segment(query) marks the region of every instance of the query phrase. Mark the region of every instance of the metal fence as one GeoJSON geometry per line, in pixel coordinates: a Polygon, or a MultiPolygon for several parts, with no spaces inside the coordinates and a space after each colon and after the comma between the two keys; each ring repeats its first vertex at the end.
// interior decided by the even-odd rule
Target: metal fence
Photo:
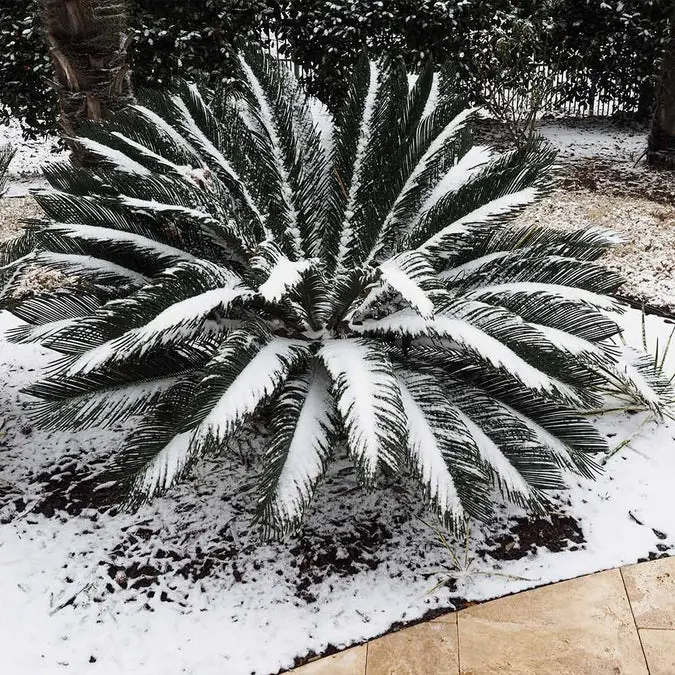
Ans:
{"type": "MultiPolygon", "coordinates": [[[[629,92],[630,96],[626,96],[626,92],[622,92],[622,103],[618,102],[614,92],[605,87],[596,85],[590,75],[584,72],[555,69],[547,65],[536,66],[531,78],[532,83],[546,83],[546,91],[540,113],[568,117],[586,117],[590,116],[609,117],[619,114],[632,114],[638,112],[640,93],[637,85],[629,92]],[[575,84],[574,89],[585,93],[581,96],[572,94],[570,84],[575,84]],[[626,99],[634,101],[633,105],[625,104],[626,99]]],[[[530,105],[536,84],[531,84],[527,87],[519,86],[517,91],[505,88],[501,91],[495,88],[479,87],[480,91],[478,98],[484,100],[489,94],[504,103],[509,98],[512,106],[526,108],[530,105]]],[[[264,41],[270,54],[289,66],[297,77],[307,82],[311,82],[314,76],[312,72],[285,56],[287,44],[278,36],[270,32],[265,34],[264,41]]]]}

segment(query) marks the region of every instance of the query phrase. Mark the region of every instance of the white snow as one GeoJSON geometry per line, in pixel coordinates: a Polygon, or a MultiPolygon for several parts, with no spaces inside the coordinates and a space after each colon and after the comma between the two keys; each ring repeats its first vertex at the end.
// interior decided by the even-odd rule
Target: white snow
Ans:
{"type": "MultiPolygon", "coordinates": [[[[0,631],[4,672],[19,675],[60,673],[122,675],[197,673],[204,675],[267,675],[292,666],[295,657],[361,642],[387,631],[393,623],[415,621],[431,609],[452,608],[456,597],[479,601],[639,560],[660,548],[670,555],[675,545],[675,491],[671,490],[675,467],[675,422],[659,423],[648,414],[611,413],[594,420],[613,448],[629,438],[630,442],[607,460],[606,472],[595,481],[574,479],[570,491],[553,498],[558,513],[578,520],[586,542],[555,553],[541,546],[513,560],[499,561],[476,552],[487,547],[486,539],[507,531],[508,517],[521,515],[518,509],[499,511],[488,527],[473,526],[468,544],[472,564],[456,572],[449,550],[437,543],[435,534],[417,519],[404,517],[403,497],[392,491],[347,490],[354,483],[347,464],[340,459],[320,488],[309,512],[304,537],[326,554],[361,524],[389,529],[392,537],[376,543],[381,563],[361,564],[348,574],[331,573],[315,582],[298,568],[302,562],[314,574],[323,570],[300,552],[289,553],[294,543],[257,545],[249,524],[249,512],[238,510],[241,501],[254,503],[255,466],[248,469],[231,454],[204,459],[188,481],[133,515],[44,516],[29,512],[36,489],[29,476],[50,465],[51,460],[80,446],[85,453],[105,456],[119,443],[120,431],[98,429],[75,435],[34,431],[27,437],[19,430],[26,421],[17,389],[32,381],[53,355],[35,345],[0,344],[0,370],[5,385],[0,393],[4,437],[0,439],[0,486],[15,486],[27,497],[26,513],[0,525],[0,631]],[[154,598],[117,586],[107,573],[136,563],[165,569],[165,559],[154,556],[159,549],[177,551],[189,561],[217,555],[226,560],[198,582],[175,573],[160,574],[154,598]],[[126,534],[148,526],[157,534],[132,546],[126,534]],[[429,589],[453,576],[458,588],[429,589]],[[313,597],[305,599],[298,595],[297,584],[308,584],[313,597]],[[235,548],[234,559],[222,556],[228,545],[235,548]],[[161,602],[162,590],[175,601],[161,602]],[[104,590],[108,582],[116,586],[114,593],[104,590]]],[[[649,315],[646,332],[650,346],[666,342],[673,325],[649,315]]],[[[640,313],[631,311],[617,318],[627,327],[628,344],[641,345],[640,313]]],[[[0,316],[4,329],[18,323],[4,312],[0,316]]],[[[465,541],[450,542],[461,558],[465,541]]],[[[675,368],[675,359],[671,353],[666,363],[669,373],[675,368]]]]}
{"type": "MultiPolygon", "coordinates": [[[[252,196],[244,183],[231,164],[222,153],[208,138],[199,127],[183,102],[179,97],[173,95],[172,100],[183,120],[182,130],[196,141],[201,149],[224,171],[237,186],[244,198],[247,205],[260,223],[264,225],[264,219],[252,196]]],[[[194,85],[190,85],[191,92],[198,100],[202,101],[198,88],[194,85]]]]}
{"type": "Polygon", "coordinates": [[[279,178],[279,187],[282,199],[286,207],[288,220],[285,229],[292,237],[295,254],[300,257],[303,250],[301,234],[298,223],[299,214],[294,202],[294,192],[290,182],[290,176],[287,169],[282,147],[275,123],[275,118],[264,90],[251,68],[241,54],[239,60],[257,103],[262,123],[270,141],[271,148],[279,178]]]}
{"type": "Polygon", "coordinates": [[[502,482],[506,490],[511,494],[518,494],[527,499],[530,495],[530,489],[522,476],[494,442],[468,416],[458,409],[457,414],[469,431],[474,440],[483,461],[491,467],[502,482]]]}
{"type": "Polygon", "coordinates": [[[424,201],[419,211],[418,219],[431,210],[438,202],[442,198],[448,194],[456,191],[463,185],[469,181],[485,168],[486,164],[494,158],[494,151],[487,146],[474,146],[465,153],[446,173],[439,181],[424,201]]]}
{"type": "Polygon", "coordinates": [[[143,284],[147,282],[147,278],[140,274],[122,266],[113,263],[109,261],[85,255],[56,253],[47,251],[37,253],[36,262],[70,270],[82,270],[101,273],[105,275],[112,275],[122,279],[126,279],[131,282],[143,284]]]}
{"type": "Polygon", "coordinates": [[[185,469],[191,457],[190,447],[194,437],[193,430],[175,435],[152,459],[137,478],[134,484],[134,490],[143,495],[152,496],[158,492],[164,491],[171,487],[185,469]]]}
{"type": "Polygon", "coordinates": [[[327,157],[332,156],[334,150],[335,124],[333,116],[327,106],[318,99],[314,97],[308,97],[308,105],[312,119],[319,133],[327,157]]]}
{"type": "Polygon", "coordinates": [[[615,159],[619,158],[634,162],[643,154],[647,146],[647,133],[642,129],[637,130],[601,121],[597,122],[581,120],[568,124],[558,121],[542,121],[537,129],[560,153],[560,159],[571,159],[604,158],[615,159]]]}
{"type": "Polygon", "coordinates": [[[134,105],[130,107],[151,123],[155,131],[159,132],[168,140],[181,150],[197,160],[199,159],[199,155],[195,148],[172,126],[155,112],[144,106],[140,105],[134,105]]]}
{"type": "Polygon", "coordinates": [[[426,251],[436,250],[441,257],[443,253],[444,240],[448,237],[466,232],[467,226],[487,223],[514,210],[525,206],[535,201],[538,192],[535,188],[529,187],[495,199],[475,209],[469,213],[446,226],[431,237],[419,247],[419,250],[426,251]]]}
{"type": "Polygon", "coordinates": [[[349,187],[347,202],[342,226],[337,259],[337,267],[341,272],[345,257],[350,253],[354,233],[352,223],[356,202],[361,185],[361,175],[366,152],[371,138],[372,124],[379,87],[379,68],[375,61],[370,61],[370,77],[359,127],[359,135],[353,163],[353,170],[351,183],[349,187]]]}
{"type": "MultiPolygon", "coordinates": [[[[397,256],[387,261],[379,267],[384,281],[401,294],[404,299],[425,319],[431,318],[434,313],[434,303],[427,293],[410,274],[406,264],[414,254],[409,252],[397,256]]],[[[431,274],[435,271],[431,268],[431,274]]]]}
{"type": "Polygon", "coordinates": [[[70,376],[89,373],[106,364],[117,361],[122,361],[135,356],[141,357],[149,350],[156,346],[170,343],[190,329],[202,323],[210,312],[217,308],[227,308],[235,299],[252,295],[251,291],[245,287],[236,286],[213,289],[172,304],[143,326],[131,330],[86,352],[69,367],[67,373],[70,376]]]}
{"type": "Polygon", "coordinates": [[[133,160],[120,151],[88,138],[78,138],[77,143],[97,156],[113,164],[117,170],[127,173],[141,175],[150,175],[151,172],[141,164],[133,160]]]}
{"type": "Polygon", "coordinates": [[[434,159],[447,143],[453,139],[465,126],[470,116],[476,112],[476,107],[461,112],[447,124],[430,144],[409,175],[403,187],[394,202],[382,225],[377,241],[367,259],[367,263],[374,259],[381,251],[384,239],[392,230],[402,224],[401,206],[408,200],[411,194],[418,188],[419,179],[432,163],[434,159]]]}
{"type": "Polygon", "coordinates": [[[330,451],[329,434],[333,434],[335,425],[331,417],[332,403],[330,395],[330,381],[323,371],[316,371],[313,376],[307,389],[281,472],[276,482],[272,503],[280,522],[292,522],[300,517],[305,506],[311,499],[313,488],[324,472],[324,464],[330,451]]]}
{"type": "Polygon", "coordinates": [[[290,288],[294,288],[301,283],[303,276],[312,266],[312,261],[306,259],[302,259],[297,261],[292,261],[285,256],[279,255],[269,273],[268,277],[260,286],[258,290],[262,297],[271,302],[276,302],[280,300],[290,288]]]}
{"type": "MultiPolygon", "coordinates": [[[[409,450],[416,464],[419,473],[424,483],[429,485],[431,499],[435,500],[442,512],[450,514],[456,522],[460,522],[464,514],[454,480],[449,470],[434,430],[421,406],[415,399],[404,382],[399,378],[399,384],[402,401],[408,423],[408,438],[409,450]]],[[[436,426],[436,433],[446,433],[436,426]]],[[[430,387],[424,392],[428,396],[430,387]]]]}
{"type": "Polygon", "coordinates": [[[323,361],[333,380],[338,410],[347,431],[349,448],[353,455],[362,465],[364,473],[370,481],[374,478],[381,461],[391,466],[396,466],[396,461],[387,448],[382,445],[382,434],[393,431],[382,428],[381,417],[381,409],[393,404],[382,398],[383,390],[393,380],[378,368],[379,364],[374,358],[367,344],[352,340],[344,340],[336,339],[325,342],[318,355],[323,361]]]}
{"type": "Polygon", "coordinates": [[[62,236],[69,238],[120,244],[129,244],[140,251],[157,256],[160,260],[171,261],[190,261],[195,260],[194,256],[185,251],[166,245],[144,236],[122,230],[79,224],[67,224],[55,223],[50,226],[51,231],[59,232],[62,236]]]}
{"type": "MultiPolygon", "coordinates": [[[[195,442],[201,442],[210,437],[220,441],[229,435],[241,420],[255,411],[261,403],[281,386],[287,377],[292,367],[296,366],[309,355],[308,343],[303,341],[278,337],[274,337],[271,341],[262,347],[233,380],[195,431],[195,442]]],[[[227,345],[216,358],[220,360],[225,360],[231,357],[232,346],[227,345]]]]}
{"type": "Polygon", "coordinates": [[[613,311],[617,309],[619,303],[610,296],[600,295],[587,290],[575,287],[535,282],[511,282],[507,283],[497,284],[483,286],[466,294],[467,299],[475,298],[483,300],[487,297],[496,297],[521,293],[541,293],[567,300],[580,301],[603,310],[613,311]]]}

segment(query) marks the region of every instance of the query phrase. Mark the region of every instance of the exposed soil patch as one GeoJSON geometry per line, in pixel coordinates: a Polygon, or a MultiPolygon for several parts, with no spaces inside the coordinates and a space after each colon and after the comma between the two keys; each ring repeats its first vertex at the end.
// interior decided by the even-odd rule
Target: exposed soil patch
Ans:
{"type": "Polygon", "coordinates": [[[585,541],[582,531],[577,521],[570,516],[558,515],[553,515],[549,518],[540,517],[534,518],[516,518],[508,531],[493,538],[486,539],[487,548],[480,551],[481,554],[486,554],[496,560],[513,560],[522,558],[536,553],[539,548],[544,548],[553,552],[559,552],[565,550],[578,550],[585,541]]]}

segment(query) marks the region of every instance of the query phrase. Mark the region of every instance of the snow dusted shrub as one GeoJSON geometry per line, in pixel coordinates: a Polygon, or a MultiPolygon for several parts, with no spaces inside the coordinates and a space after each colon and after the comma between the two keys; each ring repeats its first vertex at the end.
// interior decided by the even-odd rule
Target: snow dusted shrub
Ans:
{"type": "Polygon", "coordinates": [[[46,377],[27,389],[37,399],[36,420],[45,427],[72,430],[133,420],[133,430],[110,471],[135,504],[168,490],[204,453],[223,449],[261,407],[267,416],[272,439],[263,455],[258,514],[268,534],[294,530],[334,455],[347,448],[362,486],[372,488],[383,474],[411,473],[419,479],[420,492],[447,526],[458,526],[468,517],[487,519],[498,496],[534,510],[545,508],[547,490],[564,486],[568,471],[593,477],[606,442],[582,413],[598,403],[608,380],[624,384],[645,405],[659,411],[663,386],[642,361],[627,363],[611,342],[620,330],[607,311],[619,308],[605,293],[618,287],[621,279],[595,262],[616,238],[597,228],[571,232],[513,225],[511,218],[546,192],[554,154],[539,142],[499,156],[487,147],[470,147],[466,129],[476,111],[462,109],[442,81],[434,104],[430,67],[411,86],[399,62],[358,62],[346,102],[334,120],[316,101],[305,96],[290,72],[256,54],[238,58],[235,86],[222,95],[206,96],[186,82],[170,93],[154,93],[101,126],[89,126],[79,143],[101,161],[93,170],[58,164],[45,170],[52,188],[35,195],[46,216],[23,236],[37,249],[17,263],[13,284],[35,267],[63,271],[76,285],[3,304],[25,323],[10,334],[18,342],[38,342],[62,354],[46,377]]]}

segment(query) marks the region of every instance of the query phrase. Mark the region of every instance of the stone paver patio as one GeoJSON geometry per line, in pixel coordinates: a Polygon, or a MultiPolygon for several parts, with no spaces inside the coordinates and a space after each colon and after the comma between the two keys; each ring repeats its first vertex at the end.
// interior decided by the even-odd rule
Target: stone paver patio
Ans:
{"type": "Polygon", "coordinates": [[[665,558],[562,582],[478,605],[413,626],[293,670],[297,675],[675,675],[675,558],[665,558]]]}

